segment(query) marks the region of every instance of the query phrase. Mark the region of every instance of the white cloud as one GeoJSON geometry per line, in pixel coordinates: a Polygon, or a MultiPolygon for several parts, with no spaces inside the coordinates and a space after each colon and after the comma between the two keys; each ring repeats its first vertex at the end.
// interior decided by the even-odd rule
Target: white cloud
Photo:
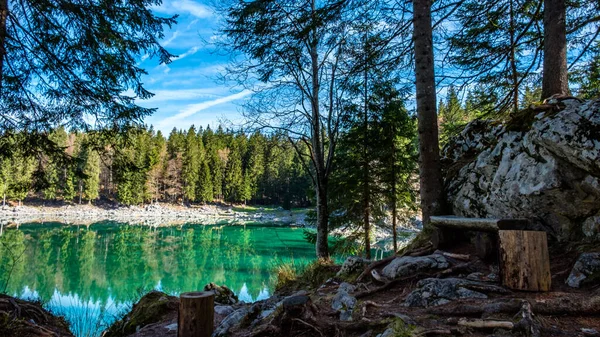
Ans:
{"type": "Polygon", "coordinates": [[[164,13],[169,14],[190,14],[193,16],[200,18],[209,18],[213,16],[211,9],[204,5],[194,1],[190,0],[173,0],[171,1],[165,1],[162,5],[158,7],[154,7],[154,10],[164,13]]]}
{"type": "Polygon", "coordinates": [[[149,103],[153,103],[175,101],[181,101],[200,98],[201,97],[214,97],[222,94],[228,89],[225,87],[215,87],[211,88],[190,89],[160,90],[156,90],[152,92],[155,94],[152,98],[143,101],[144,105],[148,105],[149,103]]]}
{"type": "Polygon", "coordinates": [[[176,60],[180,60],[188,56],[195,55],[193,54],[197,53],[200,48],[198,46],[194,46],[184,53],[178,56],[180,57],[173,59],[174,61],[176,60]]]}
{"type": "Polygon", "coordinates": [[[171,43],[178,37],[179,33],[179,31],[175,31],[171,37],[163,42],[162,45],[164,47],[168,46],[171,43]]]}
{"type": "Polygon", "coordinates": [[[216,99],[195,104],[191,104],[187,106],[178,113],[176,115],[166,118],[159,123],[157,127],[162,128],[171,124],[177,121],[184,119],[193,115],[199,112],[218,105],[230,102],[241,99],[251,94],[253,92],[249,90],[245,90],[238,93],[216,99]]]}

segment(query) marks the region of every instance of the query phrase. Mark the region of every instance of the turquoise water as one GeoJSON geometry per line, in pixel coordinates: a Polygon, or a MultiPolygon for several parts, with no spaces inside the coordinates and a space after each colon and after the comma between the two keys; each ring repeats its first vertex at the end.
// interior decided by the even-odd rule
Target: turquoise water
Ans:
{"type": "Polygon", "coordinates": [[[193,224],[156,228],[110,222],[102,222],[85,227],[53,223],[21,225],[17,228],[5,228],[0,237],[0,291],[23,298],[38,299],[54,312],[65,316],[78,336],[92,336],[112,322],[146,291],[157,289],[176,296],[180,292],[201,290],[209,281],[228,286],[244,301],[251,302],[269,297],[273,289],[273,269],[276,265],[293,260],[297,264],[307,264],[315,258],[314,246],[303,240],[303,229],[262,225],[232,225],[220,226],[193,224]]]}

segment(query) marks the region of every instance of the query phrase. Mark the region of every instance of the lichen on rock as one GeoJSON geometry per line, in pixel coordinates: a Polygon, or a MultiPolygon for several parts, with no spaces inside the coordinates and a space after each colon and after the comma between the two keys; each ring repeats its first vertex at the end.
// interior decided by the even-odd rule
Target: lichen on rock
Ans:
{"type": "Polygon", "coordinates": [[[511,121],[502,123],[475,121],[468,125],[463,132],[451,141],[443,151],[443,161],[446,173],[446,193],[455,215],[471,217],[506,218],[527,218],[532,220],[533,229],[545,230],[554,238],[560,241],[578,240],[584,237],[590,240],[600,240],[596,216],[600,210],[600,100],[582,102],[572,99],[564,101],[562,110],[534,115],[530,126],[520,128],[510,127],[511,121]]]}

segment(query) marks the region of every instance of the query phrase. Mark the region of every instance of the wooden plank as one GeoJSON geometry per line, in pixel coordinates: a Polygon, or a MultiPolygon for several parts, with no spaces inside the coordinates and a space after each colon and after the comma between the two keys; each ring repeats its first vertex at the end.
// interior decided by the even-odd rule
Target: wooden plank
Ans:
{"type": "Polygon", "coordinates": [[[551,279],[548,248],[547,243],[547,233],[542,231],[499,230],[500,260],[500,268],[502,283],[506,286],[512,289],[530,291],[549,291],[551,287],[551,279]]]}
{"type": "Polygon", "coordinates": [[[181,293],[180,298],[180,302],[178,318],[178,337],[210,337],[214,330],[214,300],[215,294],[211,291],[193,292],[181,293]]]}
{"type": "Polygon", "coordinates": [[[527,219],[508,219],[486,218],[472,218],[453,216],[432,216],[430,217],[432,225],[439,227],[449,227],[464,230],[492,232],[496,232],[499,230],[525,230],[529,222],[527,219]]]}

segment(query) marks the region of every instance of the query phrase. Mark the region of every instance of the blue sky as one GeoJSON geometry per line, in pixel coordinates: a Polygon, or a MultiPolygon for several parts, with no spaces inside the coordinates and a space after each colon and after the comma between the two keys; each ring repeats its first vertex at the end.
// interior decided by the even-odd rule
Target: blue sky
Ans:
{"type": "Polygon", "coordinates": [[[155,94],[152,99],[137,102],[143,106],[159,109],[144,122],[153,125],[155,129],[168,134],[174,127],[186,129],[192,124],[205,127],[208,123],[214,128],[223,120],[240,121],[240,104],[249,93],[233,89],[217,80],[217,76],[227,64],[228,57],[215,54],[215,47],[208,42],[213,41],[218,35],[218,23],[217,14],[204,1],[184,0],[164,0],[162,6],[153,8],[156,14],[162,16],[179,15],[178,24],[165,31],[165,37],[161,42],[171,53],[180,56],[168,65],[159,65],[157,58],[142,57],[139,65],[149,73],[142,79],[146,88],[155,94]]]}

